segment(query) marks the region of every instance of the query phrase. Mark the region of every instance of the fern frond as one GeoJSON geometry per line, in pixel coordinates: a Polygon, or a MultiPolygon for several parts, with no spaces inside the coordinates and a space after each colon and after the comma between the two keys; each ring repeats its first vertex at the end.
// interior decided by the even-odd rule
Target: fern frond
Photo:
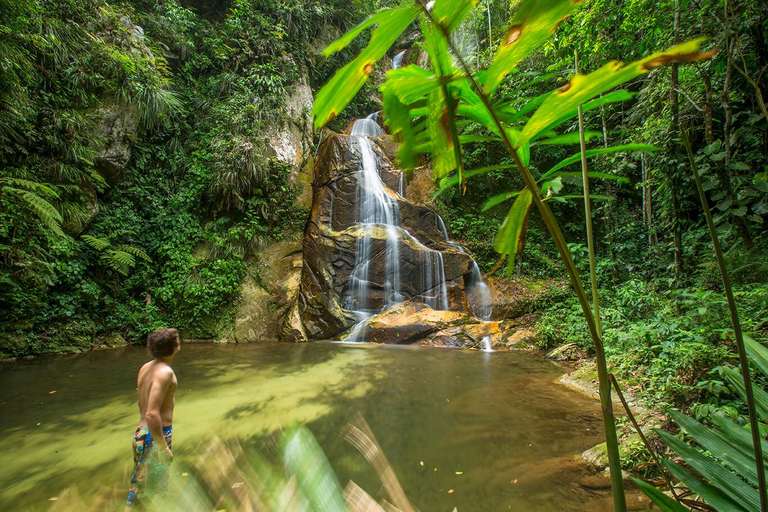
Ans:
{"type": "Polygon", "coordinates": [[[95,237],[90,235],[81,235],[81,239],[94,249],[100,252],[111,246],[111,244],[108,240],[100,238],[95,237]]]}
{"type": "Polygon", "coordinates": [[[52,188],[46,184],[30,180],[18,178],[7,177],[3,178],[0,178],[0,184],[4,187],[9,186],[15,188],[22,188],[40,195],[44,195],[54,199],[59,198],[58,193],[52,188]]]}
{"type": "Polygon", "coordinates": [[[8,186],[3,186],[2,191],[17,197],[27,204],[35,213],[39,219],[44,224],[56,234],[60,236],[64,235],[61,226],[63,219],[59,212],[50,202],[31,191],[8,186]]]}
{"type": "Polygon", "coordinates": [[[150,263],[153,261],[145,252],[138,248],[132,246],[126,245],[120,245],[115,248],[120,251],[126,252],[134,256],[150,263]]]}
{"type": "Polygon", "coordinates": [[[124,251],[118,250],[108,250],[106,253],[110,255],[111,259],[117,262],[126,268],[132,268],[135,264],[135,258],[130,254],[124,251]]]}

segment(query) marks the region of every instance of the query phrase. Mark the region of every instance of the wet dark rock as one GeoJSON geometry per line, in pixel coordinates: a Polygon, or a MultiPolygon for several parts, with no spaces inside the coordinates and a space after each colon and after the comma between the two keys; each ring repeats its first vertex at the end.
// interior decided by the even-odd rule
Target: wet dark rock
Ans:
{"type": "MultiPolygon", "coordinates": [[[[371,237],[370,255],[368,309],[375,311],[385,307],[386,259],[387,228],[382,225],[361,226],[357,208],[358,182],[361,178],[362,156],[354,137],[328,133],[318,152],[313,183],[313,198],[309,221],[304,232],[302,273],[297,309],[291,315],[290,327],[283,331],[288,340],[338,338],[354,324],[349,283],[355,264],[356,244],[361,237],[371,237]],[[295,321],[298,316],[301,326],[295,321]]],[[[422,262],[435,257],[434,250],[442,254],[450,310],[470,318],[464,287],[472,272],[472,258],[446,242],[444,233],[438,227],[437,215],[430,209],[401,198],[396,192],[400,179],[400,172],[374,138],[372,147],[385,190],[398,204],[401,229],[397,229],[401,294],[405,300],[418,300],[437,292],[426,287],[430,280],[424,274],[426,266],[422,262]]],[[[382,336],[376,335],[370,341],[386,342],[382,336]]],[[[424,335],[442,330],[433,326],[424,335]]],[[[405,338],[416,340],[413,333],[404,333],[405,338]]],[[[378,139],[389,141],[386,135],[378,139]]]]}

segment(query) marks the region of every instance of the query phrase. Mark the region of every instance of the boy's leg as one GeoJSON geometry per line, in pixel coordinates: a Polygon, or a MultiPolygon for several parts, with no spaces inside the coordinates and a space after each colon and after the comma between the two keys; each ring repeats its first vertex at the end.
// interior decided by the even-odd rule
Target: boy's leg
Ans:
{"type": "Polygon", "coordinates": [[[134,506],[139,495],[140,489],[144,484],[146,477],[151,445],[151,438],[147,427],[138,427],[133,438],[133,448],[134,470],[131,479],[129,489],[129,493],[126,505],[128,507],[134,506]]]}

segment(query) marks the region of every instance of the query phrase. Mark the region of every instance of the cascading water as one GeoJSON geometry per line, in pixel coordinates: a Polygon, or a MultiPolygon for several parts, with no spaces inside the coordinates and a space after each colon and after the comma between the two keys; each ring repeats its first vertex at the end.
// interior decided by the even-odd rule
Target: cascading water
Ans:
{"type": "Polygon", "coordinates": [[[395,55],[392,61],[392,65],[391,66],[392,69],[397,69],[401,67],[404,56],[406,52],[407,51],[403,50],[395,55]]]}
{"type": "MultiPolygon", "coordinates": [[[[486,322],[490,320],[492,313],[492,299],[491,292],[489,288],[482,278],[482,275],[476,262],[473,258],[472,263],[472,273],[468,283],[467,282],[465,292],[470,309],[474,316],[486,322]]],[[[436,226],[442,233],[447,243],[459,251],[466,254],[466,252],[462,246],[450,240],[444,221],[437,213],[435,217],[436,226]]],[[[491,341],[489,336],[482,338],[483,350],[487,352],[492,352],[491,341]]]]}
{"type": "Polygon", "coordinates": [[[383,230],[386,234],[384,261],[384,310],[404,301],[400,286],[400,265],[399,248],[400,238],[404,238],[421,249],[422,280],[421,287],[425,292],[422,298],[423,302],[435,310],[447,310],[449,305],[442,253],[426,247],[400,225],[398,201],[388,191],[381,179],[376,163],[376,157],[369,138],[383,135],[383,131],[376,121],[377,114],[372,114],[366,118],[358,120],[353,124],[350,134],[354,138],[361,157],[361,165],[357,187],[357,223],[362,226],[363,233],[357,239],[355,249],[355,263],[348,285],[345,307],[352,312],[358,323],[348,337],[348,341],[363,341],[365,334],[363,326],[364,320],[381,311],[372,307],[369,300],[371,285],[372,244],[376,230],[383,230]]]}

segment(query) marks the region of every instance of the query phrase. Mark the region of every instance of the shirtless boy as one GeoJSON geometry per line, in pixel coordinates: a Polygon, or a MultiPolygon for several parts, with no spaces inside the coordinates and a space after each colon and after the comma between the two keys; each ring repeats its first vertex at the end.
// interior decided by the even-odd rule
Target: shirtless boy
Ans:
{"type": "Polygon", "coordinates": [[[173,412],[175,403],[174,395],[177,387],[177,380],[174,372],[170,366],[173,358],[180,351],[180,343],[177,329],[160,329],[148,334],[148,347],[155,359],[144,364],[139,371],[137,385],[140,416],[138,427],[133,437],[134,472],[131,479],[127,507],[134,507],[140,493],[145,495],[147,490],[163,490],[167,484],[168,472],[173,456],[171,449],[173,412]]]}

